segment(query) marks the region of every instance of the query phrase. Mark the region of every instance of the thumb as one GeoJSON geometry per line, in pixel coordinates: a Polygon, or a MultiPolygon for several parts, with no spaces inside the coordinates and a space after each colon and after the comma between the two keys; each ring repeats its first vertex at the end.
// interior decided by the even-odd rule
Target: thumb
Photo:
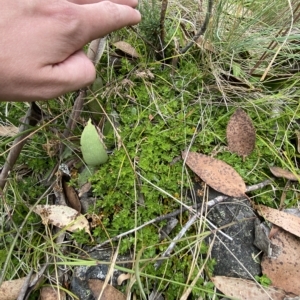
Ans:
{"type": "Polygon", "coordinates": [[[47,82],[51,82],[52,88],[52,94],[49,98],[55,97],[63,94],[67,92],[73,91],[87,86],[91,84],[95,79],[96,75],[96,71],[94,66],[90,59],[86,55],[81,49],[71,55],[64,61],[54,65],[48,66],[50,69],[50,80],[47,82]]]}

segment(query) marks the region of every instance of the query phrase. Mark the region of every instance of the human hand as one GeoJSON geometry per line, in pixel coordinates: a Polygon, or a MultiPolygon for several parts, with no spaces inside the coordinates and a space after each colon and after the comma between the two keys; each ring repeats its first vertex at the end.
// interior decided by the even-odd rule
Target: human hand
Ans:
{"type": "Polygon", "coordinates": [[[96,74],[94,66],[82,50],[84,45],[94,39],[102,37],[113,31],[129,25],[137,24],[142,16],[134,8],[139,0],[114,0],[110,1],[92,0],[61,0],[57,1],[41,0],[32,0],[28,1],[20,0],[0,0],[1,13],[0,24],[0,41],[1,45],[0,56],[0,101],[27,101],[46,100],[89,85],[94,81],[96,74]]]}

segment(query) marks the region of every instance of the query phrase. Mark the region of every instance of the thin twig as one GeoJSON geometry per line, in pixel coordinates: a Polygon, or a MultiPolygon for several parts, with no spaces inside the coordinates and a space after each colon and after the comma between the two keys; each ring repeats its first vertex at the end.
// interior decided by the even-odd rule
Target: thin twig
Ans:
{"type": "Polygon", "coordinates": [[[164,47],[165,41],[165,20],[166,12],[168,5],[168,0],[162,0],[161,8],[160,23],[160,38],[161,46],[161,50],[162,52],[164,47]]]}
{"type": "Polygon", "coordinates": [[[33,270],[31,269],[29,273],[28,273],[24,282],[19,293],[17,300],[24,300],[26,296],[27,291],[30,284],[31,278],[33,274],[33,270]]]}
{"type": "MultiPolygon", "coordinates": [[[[202,203],[200,203],[196,205],[183,207],[174,211],[171,213],[164,215],[160,216],[145,223],[137,227],[126,232],[120,234],[90,249],[88,252],[92,252],[101,248],[105,245],[118,240],[123,237],[133,233],[151,224],[160,222],[163,220],[169,219],[173,217],[175,217],[182,213],[186,211],[192,211],[202,205],[202,203]]],[[[262,182],[248,187],[247,187],[246,191],[248,192],[257,190],[262,188],[268,185],[273,181],[270,180],[266,180],[262,182]]],[[[228,196],[219,196],[207,202],[206,207],[210,208],[225,200],[229,198],[228,196]]]]}
{"type": "MultiPolygon", "coordinates": [[[[164,258],[168,257],[173,250],[176,245],[177,241],[182,238],[182,237],[187,231],[197,220],[202,214],[202,210],[192,216],[192,217],[184,226],[173,240],[165,251],[161,256],[161,259],[157,260],[157,261],[154,266],[157,270],[163,261],[162,257],[163,258],[164,258]]],[[[210,208],[223,201],[229,198],[229,196],[220,196],[210,200],[207,204],[207,208],[209,207],[210,208]]],[[[273,181],[269,180],[264,181],[264,182],[251,186],[246,189],[247,192],[256,190],[261,188],[271,183],[273,181]]],[[[224,233],[223,233],[219,230],[220,233],[224,235],[224,233]]]]}
{"type": "Polygon", "coordinates": [[[208,0],[208,6],[206,16],[203,24],[199,31],[196,34],[193,38],[191,42],[190,42],[183,48],[179,51],[180,54],[184,54],[185,53],[193,46],[195,41],[202,35],[204,34],[207,28],[207,26],[209,22],[212,11],[213,4],[213,0],[208,0]]]}
{"type": "Polygon", "coordinates": [[[22,149],[26,142],[30,133],[28,129],[37,125],[42,118],[42,112],[35,102],[32,102],[25,116],[24,122],[19,128],[19,135],[14,141],[9,152],[7,159],[2,169],[0,176],[0,189],[4,189],[7,179],[9,173],[12,169],[20,154],[22,149]]]}
{"type": "MultiPolygon", "coordinates": [[[[81,89],[83,90],[80,90],[79,94],[76,99],[74,103],[72,111],[68,120],[67,125],[63,133],[64,138],[67,139],[70,135],[71,133],[74,129],[76,125],[78,119],[80,115],[84,104],[84,100],[86,96],[86,89],[81,89]]],[[[63,152],[64,148],[64,146],[62,146],[61,149],[61,153],[63,152]]]]}
{"type": "MultiPolygon", "coordinates": [[[[84,105],[84,101],[86,97],[86,94],[88,87],[85,88],[80,90],[78,95],[74,103],[72,111],[68,120],[66,128],[64,131],[63,135],[65,139],[67,139],[75,128],[77,122],[82,111],[84,105]]],[[[103,42],[102,43],[102,39],[98,39],[91,42],[87,53],[88,58],[95,64],[99,61],[103,53],[103,51],[105,44],[105,37],[103,42]]],[[[65,146],[61,144],[60,153],[61,154],[62,154],[64,150],[65,146]]]]}

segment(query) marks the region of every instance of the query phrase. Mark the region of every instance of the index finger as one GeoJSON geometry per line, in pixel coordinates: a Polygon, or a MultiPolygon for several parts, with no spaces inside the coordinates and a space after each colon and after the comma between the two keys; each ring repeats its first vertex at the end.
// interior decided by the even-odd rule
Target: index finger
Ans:
{"type": "Polygon", "coordinates": [[[139,12],[130,6],[117,4],[110,1],[103,1],[98,3],[82,5],[78,6],[78,13],[81,31],[80,35],[82,46],[91,41],[92,40],[102,37],[113,31],[117,30],[130,25],[134,25],[140,22],[141,16],[139,12]]]}
{"type": "MultiPolygon", "coordinates": [[[[126,5],[132,7],[136,7],[138,4],[138,0],[109,0],[109,1],[117,4],[126,5]]],[[[92,4],[107,1],[105,0],[68,0],[68,2],[72,2],[72,3],[81,5],[88,4],[92,4]]]]}

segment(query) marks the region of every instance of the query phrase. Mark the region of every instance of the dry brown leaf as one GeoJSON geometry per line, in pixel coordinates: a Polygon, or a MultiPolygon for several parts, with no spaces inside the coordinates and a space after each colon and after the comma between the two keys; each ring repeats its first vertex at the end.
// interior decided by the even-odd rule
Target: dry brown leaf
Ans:
{"type": "MultiPolygon", "coordinates": [[[[124,300],[126,299],[125,295],[112,286],[107,284],[102,294],[101,300],[124,300]]],[[[93,295],[95,298],[97,300],[102,290],[104,283],[105,282],[97,279],[89,279],[88,281],[89,287],[92,291],[93,295]]]]}
{"type": "Polygon", "coordinates": [[[66,294],[64,291],[60,290],[59,291],[60,296],[59,294],[58,296],[58,291],[57,289],[53,287],[48,286],[46,287],[42,287],[42,288],[40,292],[40,300],[58,300],[56,299],[65,300],[66,298],[66,294]]]}
{"type": "Polygon", "coordinates": [[[279,247],[281,251],[280,252],[276,259],[268,258],[265,254],[261,263],[262,267],[263,274],[267,275],[272,281],[272,285],[283,289],[287,292],[293,293],[299,295],[300,293],[300,270],[299,266],[300,258],[300,242],[299,238],[288,232],[280,228],[278,232],[271,238],[271,242],[279,247]]]}
{"type": "Polygon", "coordinates": [[[84,184],[79,188],[78,193],[78,197],[80,197],[81,198],[83,194],[84,194],[90,191],[91,187],[91,183],[89,182],[88,182],[84,184]]]}
{"type": "Polygon", "coordinates": [[[295,131],[296,135],[296,140],[297,150],[299,154],[300,152],[300,131],[297,130],[295,131]]]}
{"type": "Polygon", "coordinates": [[[61,143],[62,142],[56,139],[51,139],[46,141],[48,142],[44,144],[42,144],[43,149],[47,152],[47,155],[51,158],[57,154],[60,148],[61,143]]]}
{"type": "Polygon", "coordinates": [[[151,79],[150,80],[155,78],[155,76],[149,69],[145,69],[141,70],[138,69],[138,70],[134,72],[134,75],[139,78],[147,79],[151,79]]]}
{"type": "Polygon", "coordinates": [[[0,136],[7,136],[11,137],[15,136],[18,132],[18,127],[11,125],[13,126],[0,126],[0,136]]]}
{"type": "Polygon", "coordinates": [[[294,215],[268,207],[261,205],[256,205],[255,208],[260,215],[270,222],[276,225],[297,236],[300,237],[300,218],[294,215]]]}
{"type": "Polygon", "coordinates": [[[63,188],[67,201],[68,205],[80,213],[81,211],[81,203],[77,194],[73,186],[70,186],[67,181],[62,178],[62,184],[63,188]]]}
{"type": "Polygon", "coordinates": [[[118,286],[119,285],[120,285],[126,280],[130,279],[132,275],[130,273],[124,274],[126,273],[122,273],[117,279],[118,286]]]}
{"type": "Polygon", "coordinates": [[[0,289],[0,300],[16,300],[18,297],[20,293],[22,287],[27,278],[25,277],[15,280],[5,281],[1,284],[0,289]]]}
{"type": "Polygon", "coordinates": [[[246,186],[243,180],[239,174],[230,166],[224,162],[220,160],[210,157],[206,155],[194,152],[189,152],[188,155],[186,150],[181,154],[184,160],[187,155],[186,164],[190,167],[190,169],[198,175],[203,181],[214,189],[226,195],[234,197],[244,197],[246,190],[246,186]]]}
{"type": "Polygon", "coordinates": [[[221,292],[227,296],[233,297],[234,299],[245,300],[270,300],[268,299],[277,300],[283,300],[286,295],[285,291],[276,288],[270,287],[262,287],[257,284],[253,281],[243,279],[239,278],[234,278],[222,276],[217,276],[212,278],[211,279],[214,284],[221,292]]]}
{"type": "Polygon", "coordinates": [[[91,236],[89,228],[89,224],[86,218],[74,209],[70,207],[62,205],[36,205],[34,212],[38,214],[42,219],[43,224],[47,225],[48,224],[52,224],[60,228],[66,227],[67,230],[72,232],[83,229],[91,236]]]}
{"type": "Polygon", "coordinates": [[[203,36],[201,36],[195,41],[197,46],[201,49],[204,49],[209,51],[215,53],[215,50],[213,45],[208,39],[204,39],[203,36]]]}
{"type": "Polygon", "coordinates": [[[135,48],[133,47],[128,43],[123,41],[120,41],[113,44],[116,48],[120,50],[126,54],[134,58],[138,58],[139,56],[139,55],[135,48]]]}
{"type": "Polygon", "coordinates": [[[270,168],[270,170],[274,176],[288,179],[292,181],[296,181],[300,180],[300,176],[298,175],[296,175],[289,171],[285,169],[280,168],[280,167],[273,166],[268,168],[270,168]]]}
{"type": "Polygon", "coordinates": [[[239,107],[231,117],[228,123],[226,130],[226,135],[227,139],[228,147],[230,151],[239,155],[244,158],[250,154],[254,150],[256,137],[256,133],[251,118],[239,107]]]}

